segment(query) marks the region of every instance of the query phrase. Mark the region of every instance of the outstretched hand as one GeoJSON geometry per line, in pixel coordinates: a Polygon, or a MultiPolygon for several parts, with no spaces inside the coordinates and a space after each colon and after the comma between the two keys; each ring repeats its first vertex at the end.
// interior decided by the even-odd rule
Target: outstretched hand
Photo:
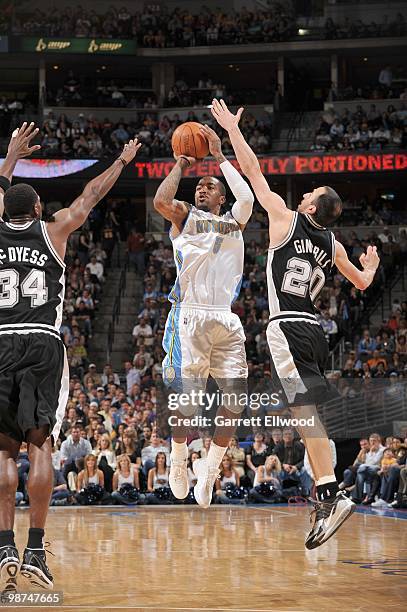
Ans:
{"type": "Polygon", "coordinates": [[[209,150],[212,156],[216,158],[222,156],[221,140],[217,133],[211,128],[207,125],[201,125],[200,130],[201,134],[207,139],[209,146],[209,150]]]}
{"type": "Polygon", "coordinates": [[[31,142],[39,132],[39,128],[35,128],[35,124],[32,122],[29,124],[25,121],[21,127],[14,130],[8,147],[7,156],[15,159],[16,160],[30,156],[35,151],[39,150],[42,146],[38,145],[29,146],[31,142]]]}
{"type": "Polygon", "coordinates": [[[211,112],[216,120],[225,130],[229,131],[238,125],[239,122],[244,109],[243,107],[239,108],[236,115],[230,112],[226,104],[222,98],[219,102],[217,99],[213,99],[212,104],[211,112]]]}
{"type": "Polygon", "coordinates": [[[120,156],[120,160],[121,158],[127,164],[135,157],[138,151],[141,147],[143,143],[138,143],[138,139],[136,138],[134,139],[129,141],[129,143],[125,144],[123,148],[123,150],[120,156]]]}
{"type": "Polygon", "coordinates": [[[359,259],[360,262],[363,268],[372,271],[376,271],[380,263],[380,259],[377,253],[377,246],[367,246],[367,252],[362,254],[359,259]]]}

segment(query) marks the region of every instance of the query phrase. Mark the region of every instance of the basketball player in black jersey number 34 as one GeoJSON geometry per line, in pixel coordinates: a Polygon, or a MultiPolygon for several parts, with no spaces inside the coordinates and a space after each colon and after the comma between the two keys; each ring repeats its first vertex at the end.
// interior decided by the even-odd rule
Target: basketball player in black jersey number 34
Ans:
{"type": "Polygon", "coordinates": [[[0,218],[6,213],[7,221],[0,221],[0,580],[13,583],[20,574],[32,585],[49,589],[53,588],[53,578],[47,566],[43,544],[44,530],[53,484],[53,473],[51,457],[51,436],[57,440],[68,397],[69,377],[65,349],[59,333],[64,299],[64,260],[68,236],[84,223],[92,209],[110,190],[127,164],[133,159],[141,145],[135,140],[126,144],[120,156],[107,170],[87,184],[82,193],[70,206],[57,212],[52,222],[44,223],[41,219],[41,203],[38,195],[30,185],[21,183],[10,187],[10,181],[18,159],[28,156],[40,146],[29,146],[38,130],[26,123],[13,133],[6,158],[0,169],[0,218]],[[22,441],[27,441],[30,465],[27,488],[30,501],[30,526],[27,545],[21,564],[14,540],[14,516],[15,496],[18,480],[16,460],[22,441]]]}
{"type": "Polygon", "coordinates": [[[261,171],[257,158],[245,140],[238,126],[243,109],[233,115],[223,101],[212,100],[212,113],[217,122],[227,131],[241,169],[250,181],[259,202],[268,213],[270,242],[267,269],[270,317],[267,333],[273,368],[280,382],[294,418],[314,419],[314,427],[297,427],[306,447],[316,482],[318,500],[312,513],[313,525],[304,545],[309,549],[315,548],[328,540],[352,513],[356,506],[339,491],[333,469],[329,442],[316,409],[316,404],[326,396],[329,386],[324,376],[324,366],[328,356],[328,348],[321,328],[315,317],[313,303],[324,285],[328,274],[333,264],[356,287],[363,290],[371,284],[379,263],[376,248],[370,246],[360,259],[363,270],[357,269],[349,260],[344,248],[326,227],[334,223],[341,213],[342,203],[337,193],[331,187],[320,187],[304,195],[297,211],[289,210],[282,198],[271,190],[261,171]]]}

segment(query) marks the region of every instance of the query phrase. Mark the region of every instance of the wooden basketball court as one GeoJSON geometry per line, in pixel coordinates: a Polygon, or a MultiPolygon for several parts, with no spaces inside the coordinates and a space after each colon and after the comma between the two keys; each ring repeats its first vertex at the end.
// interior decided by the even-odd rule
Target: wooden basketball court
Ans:
{"type": "MultiPolygon", "coordinates": [[[[395,511],[356,513],[328,543],[313,551],[306,551],[303,544],[309,521],[309,508],[280,506],[264,507],[213,506],[206,511],[196,507],[127,507],[51,508],[46,535],[56,556],[47,557],[55,578],[55,590],[64,592],[64,604],[57,609],[89,611],[108,610],[207,611],[230,610],[250,612],[263,611],[379,611],[405,607],[407,592],[407,528],[407,511],[395,511]]],[[[18,508],[16,520],[17,541],[21,550],[24,546],[28,524],[28,511],[18,508]]]]}

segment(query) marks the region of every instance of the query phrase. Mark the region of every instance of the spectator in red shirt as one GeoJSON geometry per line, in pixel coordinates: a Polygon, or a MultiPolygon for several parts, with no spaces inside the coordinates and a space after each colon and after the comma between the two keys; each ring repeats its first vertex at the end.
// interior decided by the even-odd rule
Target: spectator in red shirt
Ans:
{"type": "Polygon", "coordinates": [[[127,249],[128,251],[130,264],[135,266],[136,270],[140,275],[144,275],[145,265],[145,259],[144,244],[145,240],[143,235],[134,228],[133,228],[127,239],[127,249]]]}

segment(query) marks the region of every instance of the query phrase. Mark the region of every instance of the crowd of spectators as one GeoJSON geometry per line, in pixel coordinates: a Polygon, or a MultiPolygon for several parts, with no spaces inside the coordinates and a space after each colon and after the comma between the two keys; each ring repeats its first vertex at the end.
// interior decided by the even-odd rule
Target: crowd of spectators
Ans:
{"type": "Polygon", "coordinates": [[[349,495],[355,503],[359,503],[377,508],[407,508],[407,436],[403,440],[398,437],[388,437],[382,445],[381,435],[372,432],[369,437],[360,439],[360,449],[353,463],[343,472],[343,480],[338,487],[349,495]]]}
{"type": "MultiPolygon", "coordinates": [[[[319,319],[328,340],[331,350],[342,336],[346,342],[354,342],[360,332],[368,305],[376,300],[388,280],[402,266],[407,250],[407,235],[403,229],[399,236],[395,236],[390,232],[388,227],[383,225],[382,232],[371,231],[361,240],[353,230],[349,235],[343,235],[341,229],[335,232],[336,237],[343,245],[350,259],[354,265],[358,265],[360,255],[364,252],[369,244],[375,245],[380,255],[380,264],[373,283],[367,290],[362,292],[351,285],[336,269],[333,276],[322,291],[315,306],[320,312],[319,319]]],[[[363,214],[366,222],[378,215],[370,204],[363,214]]],[[[405,307],[400,306],[401,312],[394,314],[399,322],[404,321],[407,313],[405,307]]],[[[390,325],[394,325],[393,318],[390,325]]]]}
{"type": "MultiPolygon", "coordinates": [[[[128,393],[124,381],[107,382],[115,377],[115,373],[106,374],[109,365],[101,376],[92,364],[80,384],[74,376],[71,380],[70,396],[59,442],[53,449],[54,487],[50,505],[141,504],[196,503],[192,492],[197,481],[192,468],[194,460],[207,456],[212,437],[205,430],[189,439],[189,460],[188,473],[190,492],[184,503],[177,500],[171,494],[168,483],[170,455],[170,439],[161,437],[156,422],[157,398],[154,385],[142,392],[136,383],[128,393]]],[[[214,501],[220,503],[274,503],[301,499],[303,503],[313,487],[313,475],[304,445],[294,436],[294,430],[274,428],[268,436],[258,432],[249,440],[241,443],[236,435],[231,438],[213,494],[214,501]]],[[[26,446],[23,444],[17,461],[19,480],[16,504],[29,503],[26,486],[29,463],[26,446]]],[[[336,466],[336,448],[331,440],[333,466],[336,466]]]]}
{"type": "Polygon", "coordinates": [[[56,10],[54,6],[48,11],[37,10],[33,15],[23,15],[15,14],[9,26],[12,32],[17,35],[37,35],[55,37],[67,36],[136,39],[139,46],[153,48],[180,47],[203,45],[212,45],[258,43],[289,40],[297,32],[295,15],[286,3],[274,2],[268,11],[250,11],[243,7],[241,11],[228,14],[220,9],[212,10],[204,6],[197,15],[184,8],[177,8],[172,11],[163,10],[155,11],[151,8],[145,8],[143,12],[130,12],[125,6],[118,10],[112,7],[103,15],[97,14],[95,10],[87,10],[81,7],[56,10]]]}
{"type": "Polygon", "coordinates": [[[391,20],[388,15],[384,15],[380,24],[374,21],[365,24],[361,19],[353,20],[348,16],[340,23],[335,23],[331,17],[327,19],[324,26],[324,38],[328,40],[337,39],[364,38],[394,36],[404,36],[407,31],[407,26],[405,18],[403,14],[399,13],[391,20]]]}
{"type": "Polygon", "coordinates": [[[407,300],[401,302],[397,299],[393,302],[390,316],[384,320],[374,335],[368,326],[364,328],[361,336],[356,337],[356,341],[350,344],[348,356],[341,374],[341,379],[339,387],[343,396],[354,398],[358,396],[383,393],[387,402],[392,400],[405,399],[405,382],[407,378],[407,300]]]}
{"type": "Polygon", "coordinates": [[[378,72],[377,82],[363,85],[350,84],[338,90],[332,83],[327,98],[328,102],[352,100],[362,100],[399,99],[404,102],[407,101],[406,73],[403,66],[392,67],[392,65],[387,64],[378,72]]]}
{"type": "Polygon", "coordinates": [[[222,82],[214,81],[208,74],[203,73],[195,84],[189,84],[181,77],[176,80],[173,87],[171,87],[164,102],[164,107],[204,107],[211,103],[213,98],[224,99],[228,105],[240,104],[258,104],[261,102],[269,102],[273,100],[273,96],[271,88],[265,87],[260,90],[246,89],[240,88],[239,91],[233,91],[222,82]]]}
{"type": "MultiPolygon", "coordinates": [[[[225,154],[234,154],[229,138],[225,131],[221,130],[209,113],[204,113],[199,120],[194,111],[190,111],[186,119],[181,119],[178,113],[168,114],[159,119],[156,113],[147,112],[134,115],[132,120],[128,121],[124,119],[114,122],[107,118],[101,121],[92,115],[86,116],[82,112],[72,121],[64,114],[57,117],[52,111],[46,116],[41,127],[41,155],[48,157],[102,157],[114,154],[122,148],[124,143],[135,136],[144,144],[139,155],[145,157],[173,157],[171,139],[174,129],[185,121],[200,121],[209,125],[221,134],[223,150],[225,154]]],[[[269,150],[271,143],[271,124],[265,120],[258,120],[250,113],[246,113],[242,120],[242,130],[249,143],[257,153],[261,154],[269,150]]]]}
{"type": "Polygon", "coordinates": [[[151,87],[151,82],[135,79],[127,78],[123,81],[115,79],[92,79],[87,76],[78,76],[73,70],[69,70],[64,81],[60,80],[53,74],[53,82],[47,88],[44,95],[47,104],[58,106],[83,106],[92,107],[133,108],[157,109],[158,106],[155,95],[151,87]]]}
{"type": "Polygon", "coordinates": [[[139,46],[152,48],[181,47],[191,46],[280,42],[306,36],[325,39],[361,38],[393,36],[403,36],[406,32],[406,24],[403,14],[398,14],[393,20],[384,15],[381,23],[372,22],[366,23],[359,19],[353,20],[348,16],[340,23],[336,23],[329,17],[322,28],[310,25],[305,29],[297,24],[297,13],[294,9],[293,3],[273,1],[266,10],[248,10],[245,6],[239,11],[226,12],[218,8],[214,10],[204,6],[199,13],[194,14],[186,8],[177,8],[173,10],[146,8],[141,12],[131,12],[124,6],[119,9],[112,7],[102,15],[82,7],[59,9],[54,6],[48,10],[38,10],[30,14],[5,10],[0,21],[0,33],[10,32],[17,35],[35,35],[55,37],[68,37],[66,36],[136,39],[139,46]]]}
{"type": "MultiPolygon", "coordinates": [[[[407,101],[407,88],[405,87],[406,79],[405,76],[399,85],[395,84],[390,81],[390,86],[383,86],[380,81],[375,85],[356,86],[350,85],[347,86],[338,90],[334,87],[331,87],[328,93],[327,100],[328,102],[353,100],[366,100],[399,99],[404,102],[407,101]]],[[[387,68],[382,70],[380,74],[387,72],[387,68]]]]}
{"type": "MultiPolygon", "coordinates": [[[[96,213],[90,216],[89,225],[93,231],[84,228],[79,232],[72,235],[68,243],[65,259],[66,267],[65,297],[63,307],[63,316],[61,328],[61,335],[67,349],[67,355],[71,374],[79,379],[83,376],[89,365],[88,348],[93,335],[94,320],[104,291],[106,272],[111,260],[112,252],[121,230],[119,223],[115,215],[115,202],[113,202],[104,211],[101,206],[96,213]]],[[[61,202],[49,202],[45,208],[46,218],[52,217],[53,213],[62,207],[61,202]]]]}
{"type": "Polygon", "coordinates": [[[396,109],[393,105],[389,105],[385,111],[379,110],[373,102],[369,108],[359,104],[353,112],[346,108],[339,114],[332,109],[322,113],[311,149],[315,151],[343,150],[354,151],[362,150],[375,151],[382,151],[383,149],[406,148],[407,144],[407,107],[403,104],[401,109],[396,109]]]}
{"type": "MultiPolygon", "coordinates": [[[[68,76],[63,83],[55,82],[53,86],[48,86],[45,93],[45,98],[48,105],[60,107],[92,107],[158,110],[159,104],[149,82],[131,81],[127,79],[121,81],[116,79],[92,79],[76,77],[71,69],[68,76]]],[[[227,90],[225,84],[213,81],[209,76],[203,75],[196,84],[190,85],[181,77],[177,78],[174,84],[169,90],[167,96],[164,100],[162,106],[168,108],[180,107],[185,108],[194,108],[208,106],[214,97],[224,99],[228,105],[238,104],[257,104],[261,101],[269,102],[273,99],[271,90],[266,88],[262,91],[249,89],[234,91],[227,90]]]]}

